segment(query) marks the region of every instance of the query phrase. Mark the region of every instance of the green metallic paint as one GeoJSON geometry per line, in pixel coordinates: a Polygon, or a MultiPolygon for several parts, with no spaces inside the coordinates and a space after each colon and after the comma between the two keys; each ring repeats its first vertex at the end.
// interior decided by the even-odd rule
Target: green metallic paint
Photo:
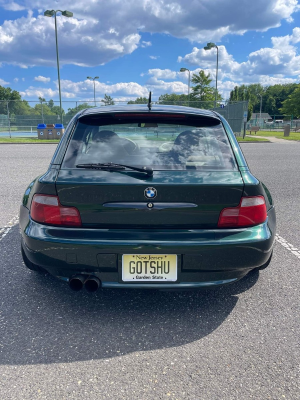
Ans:
{"type": "Polygon", "coordinates": [[[244,185],[240,173],[236,171],[188,171],[184,170],[156,171],[149,180],[143,173],[138,180],[130,175],[113,172],[92,170],[72,169],[60,170],[56,183],[57,192],[62,205],[67,206],[77,207],[80,213],[82,221],[84,227],[115,228],[125,227],[129,228],[152,227],[178,228],[182,227],[197,228],[213,228],[217,226],[220,211],[226,207],[233,207],[238,205],[243,192],[244,185]],[[179,208],[156,209],[156,202],[169,203],[193,203],[198,206],[189,209],[179,208]],[[154,207],[144,209],[140,208],[128,209],[125,204],[123,210],[120,206],[120,202],[152,203],[154,207]],[[152,200],[145,198],[144,191],[149,185],[157,188],[157,197],[152,200]],[[105,203],[119,203],[117,208],[105,207],[105,203]]]}
{"type": "Polygon", "coordinates": [[[265,263],[271,255],[274,238],[269,228],[269,220],[265,223],[254,227],[242,229],[210,230],[163,230],[93,229],[70,229],[45,226],[30,220],[28,209],[22,206],[20,221],[20,225],[23,232],[23,245],[26,255],[30,261],[41,266],[55,276],[69,277],[77,273],[94,274],[103,282],[110,282],[121,283],[119,272],[120,271],[121,254],[182,254],[180,261],[182,266],[178,281],[194,283],[213,281],[232,279],[240,279],[251,269],[265,263]],[[97,261],[100,254],[118,254],[118,271],[103,270],[97,261]],[[76,263],[67,263],[68,255],[72,255],[72,260],[76,259],[76,263]],[[193,261],[190,257],[194,257],[193,261]]]}
{"type": "MultiPolygon", "coordinates": [[[[79,273],[96,275],[102,282],[104,288],[164,288],[159,284],[124,284],[121,280],[121,254],[177,254],[180,270],[177,283],[167,284],[165,288],[196,287],[214,286],[232,282],[243,277],[252,269],[264,264],[271,255],[275,238],[276,220],[274,205],[268,188],[252,175],[235,137],[226,120],[216,113],[206,111],[207,115],[218,117],[224,125],[240,171],[155,171],[153,178],[130,172],[122,173],[114,173],[94,171],[87,171],[59,170],[65,152],[65,148],[71,137],[77,120],[81,115],[105,111],[100,109],[84,111],[76,115],[67,128],[64,136],[58,146],[48,171],[33,181],[26,190],[20,212],[20,227],[22,235],[22,245],[27,257],[31,262],[42,266],[52,274],[66,281],[73,275],[79,273]],[[241,195],[248,196],[264,195],[267,203],[268,218],[265,223],[250,228],[238,229],[168,229],[162,224],[159,228],[145,229],[130,229],[125,225],[118,229],[107,229],[63,228],[41,225],[31,220],[29,210],[32,198],[35,193],[54,194],[61,193],[69,187],[82,187],[82,196],[89,187],[93,188],[102,187],[110,192],[110,188],[138,187],[142,189],[149,186],[172,188],[179,185],[183,188],[196,187],[215,188],[217,192],[229,185],[241,195]],[[103,267],[100,261],[102,256],[117,255],[117,265],[111,269],[103,267]]],[[[176,107],[170,107],[167,112],[186,112],[201,115],[199,110],[176,107]]],[[[83,207],[87,199],[80,199],[80,191],[76,201],[83,207]]],[[[120,201],[125,201],[123,188],[120,201]]],[[[160,112],[166,112],[162,106],[160,112]]],[[[233,204],[238,203],[237,197],[233,204]]]]}
{"type": "Polygon", "coordinates": [[[31,204],[32,198],[36,193],[53,195],[57,195],[55,184],[59,168],[60,167],[54,166],[50,166],[46,173],[35,178],[30,184],[27,188],[23,197],[22,204],[29,209],[31,204]]]}

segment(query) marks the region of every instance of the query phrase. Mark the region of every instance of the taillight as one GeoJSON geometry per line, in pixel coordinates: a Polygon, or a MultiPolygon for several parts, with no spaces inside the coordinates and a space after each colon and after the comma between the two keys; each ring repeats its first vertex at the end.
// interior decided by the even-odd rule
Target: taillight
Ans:
{"type": "Polygon", "coordinates": [[[266,220],[267,216],[267,211],[264,196],[256,196],[254,197],[242,197],[240,204],[236,207],[228,208],[223,209],[220,214],[218,223],[218,227],[223,228],[234,228],[252,226],[262,223],[266,220]]]}
{"type": "Polygon", "coordinates": [[[77,227],[81,226],[81,220],[79,212],[77,208],[73,207],[65,207],[61,205],[57,196],[50,195],[36,194],[33,198],[31,206],[31,218],[37,222],[44,224],[56,225],[63,226],[70,226],[77,227]]]}

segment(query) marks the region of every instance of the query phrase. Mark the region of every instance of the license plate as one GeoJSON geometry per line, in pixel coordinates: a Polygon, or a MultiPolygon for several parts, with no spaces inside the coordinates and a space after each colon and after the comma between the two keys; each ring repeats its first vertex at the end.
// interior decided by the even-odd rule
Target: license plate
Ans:
{"type": "Polygon", "coordinates": [[[135,255],[127,254],[122,257],[122,281],[141,282],[156,282],[177,281],[177,255],[135,255]]]}

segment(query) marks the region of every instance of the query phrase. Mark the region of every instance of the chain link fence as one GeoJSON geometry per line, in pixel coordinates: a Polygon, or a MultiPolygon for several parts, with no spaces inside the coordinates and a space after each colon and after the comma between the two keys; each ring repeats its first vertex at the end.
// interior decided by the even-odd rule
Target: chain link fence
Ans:
{"type": "MultiPolygon", "coordinates": [[[[100,101],[96,101],[66,100],[62,101],[63,114],[61,119],[59,102],[50,100],[49,102],[39,101],[28,101],[20,100],[10,101],[0,100],[0,137],[37,137],[37,125],[42,123],[45,124],[52,124],[63,123],[65,127],[76,113],[82,109],[95,107],[105,107],[106,104],[100,101]]],[[[167,101],[153,101],[152,105],[158,104],[167,105],[190,106],[190,107],[214,110],[226,118],[232,129],[237,135],[241,134],[243,123],[243,114],[248,108],[248,101],[234,102],[218,102],[216,107],[215,102],[185,101],[165,102],[167,101]]],[[[126,105],[127,102],[114,101],[114,105],[126,105]]]]}

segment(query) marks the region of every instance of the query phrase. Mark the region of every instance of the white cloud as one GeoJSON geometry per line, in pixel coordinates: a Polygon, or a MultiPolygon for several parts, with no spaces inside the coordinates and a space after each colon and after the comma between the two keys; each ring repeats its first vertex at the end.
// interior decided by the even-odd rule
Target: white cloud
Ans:
{"type": "MultiPolygon", "coordinates": [[[[226,47],[222,45],[219,46],[219,72],[221,80],[231,80],[245,83],[260,82],[270,82],[269,78],[273,76],[272,82],[284,82],[284,78],[294,82],[296,78],[300,75],[300,56],[297,55],[297,48],[295,44],[300,42],[300,28],[294,28],[292,35],[280,37],[274,37],[271,39],[273,47],[267,48],[262,48],[249,54],[247,61],[240,63],[234,60],[233,56],[228,53],[226,47]]],[[[184,62],[191,65],[196,65],[202,69],[209,70],[212,76],[215,76],[216,48],[206,52],[203,48],[194,47],[192,52],[182,57],[178,57],[178,62],[184,62]]]]}
{"type": "Polygon", "coordinates": [[[10,83],[8,82],[7,82],[0,78],[0,85],[3,86],[7,85],[10,83]]]}
{"type": "Polygon", "coordinates": [[[13,1],[8,1],[10,2],[4,2],[2,6],[5,9],[9,11],[21,11],[27,8],[18,4],[13,1]]]}
{"type": "Polygon", "coordinates": [[[34,78],[35,81],[47,83],[48,81],[49,83],[51,79],[50,78],[50,77],[38,76],[34,78]]]}
{"type": "MultiPolygon", "coordinates": [[[[96,95],[97,98],[103,98],[104,94],[120,97],[143,97],[148,95],[148,90],[146,87],[142,86],[135,82],[121,82],[109,85],[106,83],[95,81],[96,95]]],[[[78,100],[87,99],[93,99],[93,91],[94,89],[93,82],[89,80],[74,82],[70,80],[61,80],[62,99],[74,99],[78,100]]],[[[21,95],[27,98],[36,98],[40,97],[51,98],[56,98],[58,95],[58,85],[56,81],[55,83],[56,89],[36,87],[32,86],[21,92],[21,95]]]]}
{"type": "Polygon", "coordinates": [[[151,41],[142,41],[141,43],[141,47],[145,48],[146,47],[152,46],[152,45],[151,41]]]}
{"type": "MultiPolygon", "coordinates": [[[[299,9],[298,0],[255,0],[251,2],[244,0],[206,0],[186,2],[185,0],[142,0],[127,0],[122,2],[118,0],[103,1],[85,0],[83,8],[81,0],[64,0],[64,8],[74,11],[74,18],[58,17],[58,28],[61,63],[88,66],[94,66],[109,62],[111,60],[131,53],[140,46],[149,46],[150,42],[140,42],[141,37],[136,31],[155,33],[165,33],[178,38],[183,38],[202,43],[206,41],[220,41],[223,36],[229,34],[241,34],[250,30],[265,31],[272,27],[279,26],[282,20],[291,20],[292,14],[299,9]]],[[[26,66],[37,65],[55,65],[54,20],[40,15],[35,18],[30,12],[28,16],[11,21],[5,21],[0,28],[0,59],[8,63],[26,66]]],[[[18,0],[18,4],[7,0],[0,0],[5,8],[24,8],[38,11],[53,7],[53,0],[18,0]]]]}
{"type": "Polygon", "coordinates": [[[155,56],[151,55],[148,57],[154,60],[158,59],[159,57],[160,56],[155,56]]]}
{"type": "Polygon", "coordinates": [[[18,79],[17,77],[13,79],[15,81],[13,82],[18,82],[19,81],[19,77],[18,79]]]}
{"type": "Polygon", "coordinates": [[[188,89],[188,85],[183,83],[179,81],[167,82],[160,80],[155,77],[151,77],[146,83],[148,89],[152,91],[154,96],[159,96],[160,94],[167,93],[177,93],[175,94],[187,93],[188,89]]]}
{"type": "Polygon", "coordinates": [[[174,71],[169,70],[171,69],[163,69],[165,70],[160,69],[156,68],[158,69],[150,69],[148,70],[148,74],[153,76],[159,79],[175,79],[177,75],[178,74],[174,71]]]}
{"type": "Polygon", "coordinates": [[[20,91],[20,93],[22,97],[38,99],[39,97],[43,97],[47,99],[54,98],[58,96],[58,92],[57,90],[53,90],[50,88],[41,88],[30,86],[29,88],[23,91],[20,91]]]}
{"type": "MultiPolygon", "coordinates": [[[[103,23],[96,20],[78,20],[74,18],[66,18],[58,16],[57,20],[60,51],[60,64],[73,64],[81,66],[93,66],[100,65],[126,54],[130,54],[138,47],[141,36],[135,32],[125,30],[117,36],[110,28],[106,30],[103,26],[103,23]]],[[[53,19],[42,16],[35,18],[29,15],[12,21],[5,21],[0,28],[0,57],[3,62],[24,67],[40,65],[41,66],[56,66],[54,23],[53,19]]]]}

